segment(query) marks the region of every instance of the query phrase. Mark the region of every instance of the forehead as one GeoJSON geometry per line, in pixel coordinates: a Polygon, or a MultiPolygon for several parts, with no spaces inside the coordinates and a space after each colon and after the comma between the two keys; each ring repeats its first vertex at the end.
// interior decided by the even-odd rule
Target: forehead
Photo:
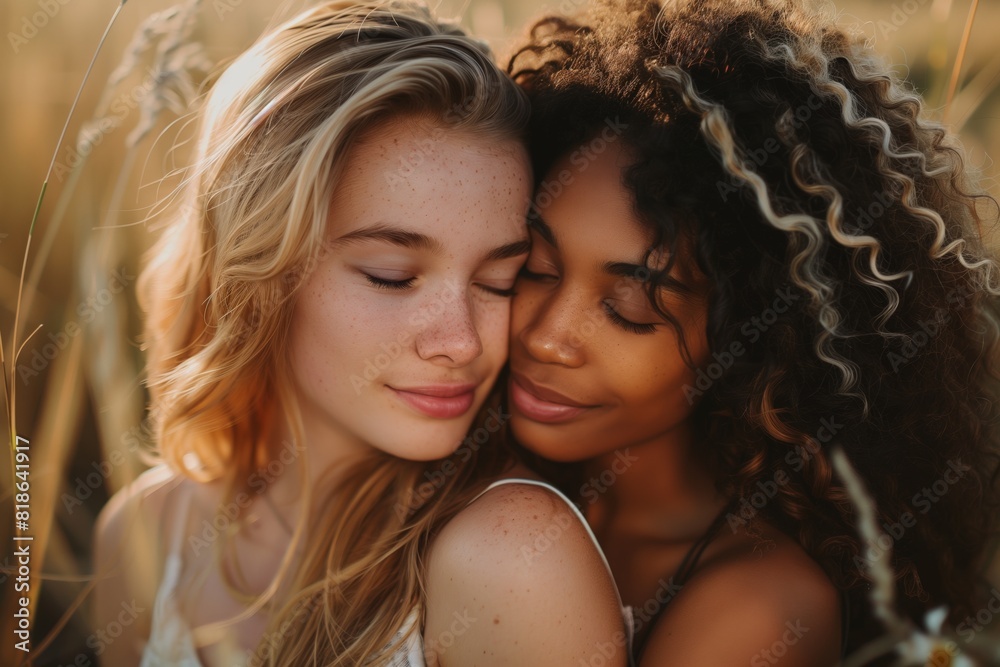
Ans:
{"type": "Polygon", "coordinates": [[[501,235],[524,234],[524,212],[530,197],[531,179],[530,166],[524,146],[516,140],[499,141],[491,137],[477,136],[471,131],[453,131],[423,119],[388,120],[370,131],[349,149],[343,174],[335,189],[331,210],[332,220],[338,234],[348,233],[374,222],[405,223],[407,227],[447,239],[451,235],[487,230],[501,235]]]}
{"type": "MultiPolygon", "coordinates": [[[[654,230],[637,215],[634,206],[634,195],[624,183],[625,170],[633,164],[634,157],[622,143],[612,143],[600,154],[588,156],[583,152],[570,153],[555,164],[536,192],[536,209],[553,233],[564,261],[568,263],[578,261],[599,276],[599,268],[610,262],[642,263],[655,238],[654,230]],[[554,183],[564,183],[562,191],[555,197],[548,193],[556,191],[554,183]]],[[[694,239],[683,231],[669,248],[659,248],[646,257],[646,267],[660,268],[664,267],[671,252],[677,254],[677,259],[669,275],[699,290],[707,289],[708,283],[694,259],[694,239]]]]}
{"type": "Polygon", "coordinates": [[[536,209],[556,234],[560,249],[572,249],[604,259],[637,259],[649,247],[653,238],[652,231],[643,224],[634,211],[632,195],[623,183],[624,171],[632,162],[627,150],[619,143],[609,144],[599,155],[575,150],[555,163],[536,191],[536,209]]]}

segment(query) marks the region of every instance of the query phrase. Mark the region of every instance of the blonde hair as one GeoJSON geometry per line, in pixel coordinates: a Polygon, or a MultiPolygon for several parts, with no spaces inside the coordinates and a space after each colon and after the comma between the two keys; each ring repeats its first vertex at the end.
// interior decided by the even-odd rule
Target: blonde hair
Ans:
{"type": "MultiPolygon", "coordinates": [[[[176,194],[178,211],[150,252],[137,289],[147,317],[145,328],[151,407],[160,454],[175,469],[198,481],[224,479],[230,496],[249,491],[251,477],[276,459],[281,444],[265,439],[278,419],[286,419],[298,443],[303,429],[288,375],[286,338],[296,290],[323,253],[329,205],[349,148],[361,137],[392,117],[426,116],[445,129],[470,130],[486,140],[520,140],[530,111],[525,96],[494,64],[487,48],[452,25],[436,20],[425,6],[410,2],[328,2],[307,11],[264,36],[223,73],[205,100],[194,163],[176,194]]],[[[421,606],[421,560],[430,535],[460,508],[473,483],[497,471],[507,460],[496,448],[476,445],[460,451],[455,470],[431,495],[417,488],[435,463],[415,463],[376,453],[349,473],[343,470],[322,504],[324,511],[304,513],[278,574],[283,577],[298,539],[306,540],[287,598],[257,650],[257,659],[273,665],[302,664],[355,665],[387,655],[410,611],[421,606]]],[[[245,595],[248,616],[275,596],[278,580],[262,596],[245,595]]],[[[223,546],[216,550],[226,581],[237,591],[223,546]]]]}

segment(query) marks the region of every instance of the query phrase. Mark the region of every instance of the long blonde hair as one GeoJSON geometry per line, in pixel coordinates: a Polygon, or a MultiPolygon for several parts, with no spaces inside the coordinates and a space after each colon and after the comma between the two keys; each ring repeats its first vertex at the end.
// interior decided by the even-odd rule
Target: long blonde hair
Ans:
{"type": "MultiPolygon", "coordinates": [[[[442,128],[471,130],[486,140],[520,139],[530,111],[524,94],[494,64],[487,48],[454,26],[435,19],[424,6],[410,2],[328,2],[307,11],[267,34],[228,67],[210,91],[202,111],[195,161],[175,195],[177,211],[150,252],[138,286],[140,303],[147,314],[144,337],[156,438],[162,458],[179,472],[199,481],[225,480],[229,499],[250,491],[253,476],[278,459],[282,445],[266,439],[277,420],[286,419],[298,443],[303,429],[288,375],[286,336],[298,287],[323,253],[329,205],[350,145],[387,119],[416,114],[433,117],[442,128]]],[[[304,540],[285,599],[276,600],[277,581],[262,595],[243,594],[252,611],[274,603],[269,629],[257,649],[256,660],[273,665],[316,663],[335,665],[380,664],[413,609],[421,610],[423,555],[430,536],[463,505],[477,481],[496,473],[507,460],[480,423],[476,436],[457,451],[449,475],[435,475],[441,462],[417,463],[377,454],[340,474],[325,497],[312,499],[307,487],[304,513],[278,574],[283,577],[299,539],[304,540]]],[[[216,550],[225,579],[237,593],[243,580],[226,565],[227,549],[216,550]]]]}

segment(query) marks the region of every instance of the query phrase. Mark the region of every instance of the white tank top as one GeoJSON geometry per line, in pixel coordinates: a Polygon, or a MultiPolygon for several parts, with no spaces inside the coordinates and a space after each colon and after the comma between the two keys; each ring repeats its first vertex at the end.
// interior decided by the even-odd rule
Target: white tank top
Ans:
{"type": "MultiPolygon", "coordinates": [[[[151,622],[151,632],[143,653],[140,667],[203,667],[198,655],[191,630],[180,611],[176,594],[183,568],[182,551],[190,494],[186,494],[169,532],[169,547],[159,588],[155,598],[151,622]]],[[[389,662],[390,667],[425,667],[421,634],[410,630],[419,617],[418,610],[414,609],[396,635],[397,638],[407,637],[395,650],[389,662]]],[[[506,478],[494,482],[472,500],[470,504],[492,489],[505,484],[525,484],[546,488],[566,503],[586,530],[613,580],[607,560],[587,522],[578,508],[560,491],[546,482],[520,478],[506,478]]],[[[251,654],[234,646],[213,647],[226,655],[225,663],[234,667],[249,665],[251,654]]],[[[632,653],[634,626],[632,609],[623,605],[616,586],[615,593],[622,616],[628,642],[628,654],[632,653]]]]}

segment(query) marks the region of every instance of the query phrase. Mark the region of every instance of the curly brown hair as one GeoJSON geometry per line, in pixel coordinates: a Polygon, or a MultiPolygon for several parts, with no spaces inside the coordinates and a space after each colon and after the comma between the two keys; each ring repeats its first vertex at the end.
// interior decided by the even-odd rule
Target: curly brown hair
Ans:
{"type": "MultiPolygon", "coordinates": [[[[745,499],[783,473],[788,479],[764,507],[739,514],[739,521],[761,516],[795,537],[847,595],[856,615],[865,615],[868,581],[863,563],[873,547],[858,537],[855,509],[830,463],[831,446],[841,445],[870,488],[891,548],[902,611],[915,620],[933,605],[948,604],[953,622],[976,607],[986,549],[994,534],[998,492],[998,278],[994,256],[982,238],[984,224],[996,222],[997,201],[981,192],[954,136],[924,115],[922,99],[860,40],[797,2],[698,0],[662,4],[643,0],[600,0],[583,18],[546,17],[531,25],[528,41],[513,54],[507,69],[529,94],[533,107],[530,137],[537,178],[542,179],[556,160],[598,134],[610,117],[627,126],[622,137],[636,158],[624,177],[638,215],[655,234],[654,249],[692,238],[694,259],[713,284],[707,333],[712,349],[728,356],[725,373],[689,390],[706,460],[716,473],[722,492],[745,499]],[[792,305],[782,313],[770,308],[780,294],[792,305]]],[[[852,622],[852,646],[879,632],[869,618],[852,622]]],[[[657,287],[683,289],[668,279],[669,265],[650,288],[652,304],[657,287]]],[[[670,313],[659,309],[683,341],[683,333],[670,313]]]]}

